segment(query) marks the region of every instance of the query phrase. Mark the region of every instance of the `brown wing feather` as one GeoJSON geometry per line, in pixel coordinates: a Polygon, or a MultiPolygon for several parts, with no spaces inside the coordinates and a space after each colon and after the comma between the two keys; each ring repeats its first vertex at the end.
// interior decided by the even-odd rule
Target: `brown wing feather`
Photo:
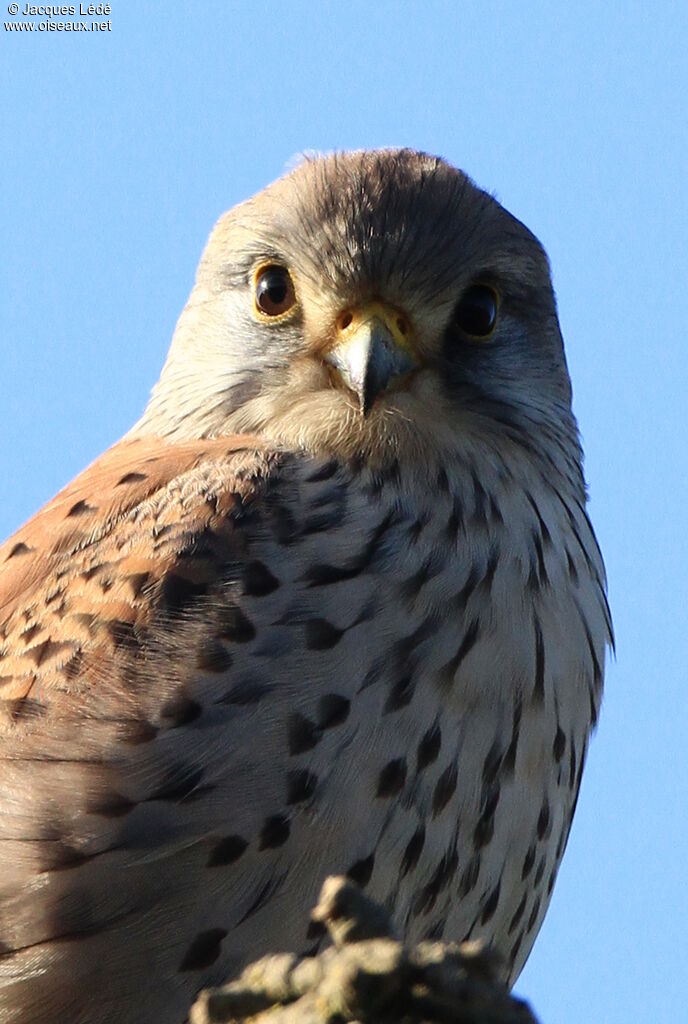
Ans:
{"type": "MultiPolygon", "coordinates": [[[[249,503],[277,460],[259,439],[248,436],[172,444],[153,438],[122,441],[104,454],[0,547],[0,696],[6,711],[15,712],[27,696],[44,703],[54,696],[53,691],[70,692],[90,661],[101,679],[122,640],[150,620],[152,600],[164,579],[172,573],[180,552],[207,529],[217,529],[225,518],[249,503]]],[[[208,566],[187,565],[186,578],[207,570],[208,566]]]]}

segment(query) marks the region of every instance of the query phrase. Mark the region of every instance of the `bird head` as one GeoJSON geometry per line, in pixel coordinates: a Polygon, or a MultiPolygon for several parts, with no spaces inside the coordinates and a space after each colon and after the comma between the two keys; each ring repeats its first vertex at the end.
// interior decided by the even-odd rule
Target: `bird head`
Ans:
{"type": "Polygon", "coordinates": [[[189,302],[181,316],[161,378],[136,431],[184,439],[242,432],[259,433],[286,447],[382,464],[402,457],[420,464],[452,457],[469,444],[540,443],[557,437],[577,460],[577,432],[570,408],[571,394],[547,257],[534,235],[461,172],[440,159],[407,149],[337,154],[303,161],[295,170],[222,216],[208,241],[189,302]]]}

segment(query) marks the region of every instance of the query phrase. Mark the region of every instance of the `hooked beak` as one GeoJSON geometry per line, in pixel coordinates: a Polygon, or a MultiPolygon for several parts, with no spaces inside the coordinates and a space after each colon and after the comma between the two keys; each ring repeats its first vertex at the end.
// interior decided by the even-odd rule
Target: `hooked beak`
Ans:
{"type": "Polygon", "coordinates": [[[411,341],[410,326],[406,317],[380,302],[373,302],[359,309],[347,311],[339,316],[337,330],[337,339],[334,345],[324,356],[325,360],[336,369],[344,384],[357,395],[360,409],[364,416],[368,414],[378,396],[385,391],[391,381],[408,374],[418,367],[419,361],[411,341]]]}

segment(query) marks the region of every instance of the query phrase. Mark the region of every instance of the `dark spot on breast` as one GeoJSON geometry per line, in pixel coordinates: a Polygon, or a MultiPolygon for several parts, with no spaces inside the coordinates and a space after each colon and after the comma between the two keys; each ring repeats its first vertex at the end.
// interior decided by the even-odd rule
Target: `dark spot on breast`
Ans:
{"type": "MultiPolygon", "coordinates": [[[[600,664],[596,653],[594,644],[588,623],[579,607],[580,616],[583,625],[587,643],[589,649],[593,670],[593,678],[595,687],[598,691],[602,682],[602,674],[600,664]]],[[[596,720],[596,711],[594,711],[593,725],[596,720]]]]}
{"type": "Polygon", "coordinates": [[[116,486],[136,483],[141,482],[147,479],[146,474],[134,471],[131,471],[122,476],[117,482],[116,486]]]}
{"type": "Polygon", "coordinates": [[[258,561],[253,561],[244,566],[243,577],[243,584],[245,595],[259,597],[268,595],[278,588],[280,584],[278,580],[262,562],[258,561]]]}
{"type": "Polygon", "coordinates": [[[404,676],[392,686],[389,693],[383,710],[383,714],[394,712],[408,706],[413,698],[415,687],[410,676],[404,676]]]}
{"type": "Polygon", "coordinates": [[[183,695],[179,695],[167,701],[161,709],[161,717],[163,725],[168,728],[176,728],[188,725],[199,718],[203,710],[199,703],[183,695]]]}
{"type": "Polygon", "coordinates": [[[446,685],[450,685],[454,682],[456,674],[461,664],[476,643],[478,638],[480,625],[478,620],[474,619],[468,627],[460,644],[456,654],[440,671],[440,679],[446,685]]]}
{"type": "Polygon", "coordinates": [[[515,961],[521,947],[523,938],[523,933],[521,932],[518,936],[513,945],[510,952],[509,957],[510,962],[512,963],[515,961]]]}
{"type": "Polygon", "coordinates": [[[472,475],[474,504],[472,518],[473,524],[478,527],[486,527],[488,522],[487,513],[487,495],[474,469],[472,475]]]}
{"type": "Polygon", "coordinates": [[[485,847],[492,839],[494,832],[494,815],[499,801],[500,793],[500,789],[498,784],[489,788],[481,813],[473,833],[473,843],[476,850],[485,847]]]}
{"type": "Polygon", "coordinates": [[[401,878],[416,868],[425,843],[426,832],[424,823],[420,823],[407,845],[401,863],[401,878]]]}
{"type": "Polygon", "coordinates": [[[595,692],[590,687],[589,696],[590,718],[590,723],[592,728],[596,727],[598,716],[598,712],[595,692]]]}
{"type": "Polygon", "coordinates": [[[547,886],[547,891],[548,897],[552,893],[556,878],[556,869],[553,869],[548,879],[547,886]]]}
{"type": "Polygon", "coordinates": [[[220,641],[210,638],[201,642],[196,655],[196,668],[201,671],[212,673],[224,673],[232,666],[232,657],[220,641]]]}
{"type": "Polygon", "coordinates": [[[553,745],[553,754],[556,762],[559,763],[561,760],[565,751],[566,743],[565,735],[560,726],[558,726],[553,745]]]}
{"type": "Polygon", "coordinates": [[[15,543],[8,554],[6,561],[14,557],[30,553],[34,549],[28,546],[25,542],[20,541],[15,543]]]}
{"type": "Polygon", "coordinates": [[[305,633],[307,650],[324,650],[333,648],[340,640],[345,630],[340,630],[323,618],[316,618],[305,621],[305,633]]]}
{"type": "Polygon", "coordinates": [[[537,834],[539,839],[541,840],[548,836],[551,830],[550,819],[550,808],[547,800],[545,797],[537,822],[537,834]]]}
{"type": "Polygon", "coordinates": [[[328,564],[320,564],[312,566],[304,575],[304,580],[310,587],[325,586],[351,579],[360,574],[364,566],[361,564],[357,563],[348,567],[341,567],[328,564]]]}
{"type": "MultiPolygon", "coordinates": [[[[36,698],[31,697],[19,698],[2,698],[3,709],[13,723],[35,723],[47,714],[47,706],[41,702],[42,693],[39,685],[36,698]]],[[[0,690],[6,684],[11,684],[14,680],[13,676],[0,676],[0,690]]]]}
{"type": "Polygon", "coordinates": [[[454,844],[444,855],[438,864],[429,882],[421,891],[417,898],[412,911],[415,916],[427,913],[433,908],[439,895],[452,881],[458,866],[458,855],[454,844]]]}
{"type": "Polygon", "coordinates": [[[533,887],[536,888],[538,887],[543,877],[546,864],[546,854],[543,854],[537,866],[533,880],[533,887]]]}
{"type": "Polygon", "coordinates": [[[300,529],[294,516],[289,508],[285,505],[281,503],[276,503],[271,510],[271,531],[279,545],[288,546],[294,543],[300,535],[300,529]]]}
{"type": "Polygon", "coordinates": [[[136,805],[134,802],[114,790],[108,793],[100,795],[89,804],[89,812],[98,815],[107,819],[116,819],[125,817],[136,805]]]}
{"type": "Polygon", "coordinates": [[[289,717],[287,723],[287,732],[289,752],[294,756],[314,748],[320,740],[319,730],[313,722],[300,713],[292,713],[289,717]]]}
{"type": "Polygon", "coordinates": [[[456,540],[459,532],[464,530],[464,512],[462,504],[459,498],[455,494],[452,504],[452,511],[447,522],[444,532],[446,539],[451,542],[456,540]]]}
{"type": "Polygon", "coordinates": [[[346,872],[347,877],[356,883],[359,887],[364,888],[370,880],[374,868],[375,858],[375,853],[373,852],[366,857],[355,862],[346,872]]]}
{"type": "Polygon", "coordinates": [[[529,875],[535,863],[536,851],[536,845],[532,844],[529,848],[526,854],[522,870],[522,880],[525,880],[529,875]]]}
{"type": "Polygon", "coordinates": [[[204,776],[203,768],[192,769],[186,765],[172,767],[168,772],[165,780],[160,786],[148,799],[175,802],[181,801],[190,796],[200,784],[204,776]]]}
{"type": "Polygon", "coordinates": [[[494,543],[490,549],[486,566],[481,585],[489,595],[491,590],[495,574],[498,567],[501,555],[499,547],[494,543]]]}
{"type": "MultiPolygon", "coordinates": [[[[398,641],[394,647],[394,655],[399,665],[406,669],[412,664],[421,660],[420,645],[426,640],[434,637],[438,629],[438,622],[436,616],[431,614],[421,622],[419,626],[409,634],[398,641]]],[[[389,658],[385,658],[385,664],[389,665],[389,658]]]]}
{"type": "Polygon", "coordinates": [[[307,482],[319,482],[329,480],[334,476],[340,466],[336,460],[331,460],[317,465],[315,469],[308,475],[305,478],[307,482]]]}
{"type": "Polygon", "coordinates": [[[197,582],[177,574],[170,572],[163,577],[160,588],[158,601],[161,610],[171,615],[175,615],[182,611],[190,602],[204,595],[207,591],[207,586],[205,582],[197,582]]]}
{"type": "Polygon", "coordinates": [[[345,508],[343,503],[321,509],[308,516],[303,520],[302,527],[302,534],[311,535],[335,529],[343,522],[345,514],[345,508]]]}
{"type": "Polygon", "coordinates": [[[511,935],[517,927],[525,911],[527,900],[527,890],[523,895],[521,900],[516,910],[511,919],[508,930],[508,934],[511,935]]]}
{"type": "Polygon", "coordinates": [[[535,901],[530,914],[526,927],[526,932],[530,932],[534,928],[540,908],[541,902],[541,898],[539,895],[535,901]]]}
{"type": "Polygon", "coordinates": [[[143,589],[149,581],[151,577],[149,572],[138,572],[130,575],[126,577],[126,581],[131,591],[132,598],[135,599],[139,597],[143,589]]]}
{"type": "Polygon", "coordinates": [[[440,940],[444,933],[446,926],[446,917],[441,917],[430,925],[423,934],[423,941],[431,942],[440,940]]]}
{"type": "Polygon", "coordinates": [[[446,806],[455,792],[457,783],[457,767],[456,763],[452,763],[441,773],[434,790],[432,802],[432,813],[433,817],[437,817],[446,806]]]}
{"type": "Polygon", "coordinates": [[[210,852],[207,862],[207,867],[217,867],[230,865],[238,860],[242,855],[248,846],[248,841],[241,836],[236,834],[229,835],[217,841],[210,852]]]}
{"type": "Polygon", "coordinates": [[[530,493],[526,492],[527,499],[536,516],[539,530],[543,543],[546,546],[551,544],[551,534],[540,512],[539,507],[530,493]]]}
{"type": "Polygon", "coordinates": [[[571,739],[569,765],[569,788],[573,789],[575,785],[576,775],[576,747],[574,738],[572,734],[571,739]]]}
{"type": "Polygon", "coordinates": [[[95,633],[95,629],[97,624],[96,616],[87,611],[76,611],[72,616],[75,623],[87,630],[92,637],[95,633]]]}
{"type": "Polygon", "coordinates": [[[382,769],[379,776],[376,794],[377,798],[388,798],[397,795],[402,789],[406,780],[407,767],[405,758],[399,758],[391,760],[382,769]]]}
{"type": "Polygon", "coordinates": [[[320,939],[327,934],[327,928],[324,922],[311,920],[308,925],[306,933],[306,939],[309,940],[320,939]]]}
{"type": "Polygon", "coordinates": [[[64,842],[61,842],[51,848],[50,852],[51,856],[50,869],[53,872],[69,871],[82,865],[90,859],[87,855],[64,842]]]}
{"type": "Polygon", "coordinates": [[[119,726],[118,731],[118,740],[129,745],[135,746],[150,742],[155,739],[159,732],[158,728],[148,721],[142,720],[136,721],[126,722],[119,726]]]}
{"type": "Polygon", "coordinates": [[[81,579],[86,581],[93,580],[99,575],[107,569],[112,569],[114,563],[105,561],[106,562],[95,562],[81,573],[81,579]]]}
{"type": "Polygon", "coordinates": [[[531,537],[537,559],[538,575],[538,585],[542,588],[548,585],[548,576],[545,563],[542,540],[539,531],[532,530],[531,537]]]}
{"type": "Polygon", "coordinates": [[[474,889],[478,881],[481,864],[480,854],[476,853],[469,862],[461,877],[459,884],[459,896],[462,898],[474,889]]]}
{"type": "Polygon", "coordinates": [[[436,721],[426,732],[419,743],[417,753],[417,772],[421,772],[436,760],[439,754],[441,746],[441,730],[439,725],[436,721]]]}
{"type": "Polygon", "coordinates": [[[466,581],[461,589],[451,601],[459,611],[465,610],[468,600],[475,590],[481,581],[482,575],[478,567],[474,564],[472,566],[466,581]]]}
{"type": "Polygon", "coordinates": [[[254,899],[237,923],[237,926],[243,923],[266,905],[280,889],[288,873],[288,869],[280,874],[273,876],[266,881],[258,891],[254,899]]]}
{"type": "Polygon", "coordinates": [[[441,467],[437,474],[436,483],[437,481],[437,490],[442,493],[449,493],[450,490],[448,477],[445,469],[441,467]]]}
{"type": "Polygon", "coordinates": [[[320,730],[325,730],[336,726],[344,722],[349,715],[350,707],[350,702],[347,698],[335,693],[331,693],[321,697],[318,703],[318,720],[317,725],[320,730]]]}
{"type": "Polygon", "coordinates": [[[504,519],[498,503],[494,495],[490,494],[489,499],[489,514],[491,521],[499,525],[503,525],[504,519]]]}
{"type": "Polygon", "coordinates": [[[540,586],[534,552],[530,552],[529,557],[529,574],[526,583],[526,588],[531,594],[535,595],[540,591],[540,586]]]}
{"type": "Polygon", "coordinates": [[[239,643],[244,643],[253,639],[257,633],[252,623],[240,608],[231,605],[222,609],[218,618],[216,627],[218,639],[239,643]]]}
{"type": "Polygon", "coordinates": [[[502,762],[502,747],[499,739],[495,739],[492,744],[484,761],[482,775],[483,783],[489,785],[494,781],[501,766],[502,762]]]}
{"type": "Polygon", "coordinates": [[[76,517],[97,511],[97,507],[89,505],[87,501],[83,500],[79,500],[70,508],[65,517],[76,517]]]}
{"type": "Polygon", "coordinates": [[[105,621],[100,623],[101,626],[109,636],[111,641],[117,649],[135,651],[139,646],[139,640],[135,623],[122,620],[114,619],[105,621]]]}
{"type": "Polygon", "coordinates": [[[570,551],[566,548],[567,565],[569,576],[574,586],[577,586],[579,579],[576,567],[570,551]]]}
{"type": "Polygon", "coordinates": [[[499,881],[487,898],[483,905],[482,913],[480,919],[481,925],[485,925],[494,915],[498,905],[500,894],[501,884],[499,881]]]}
{"type": "Polygon", "coordinates": [[[544,696],[545,658],[544,640],[539,620],[536,615],[534,619],[535,647],[535,678],[532,698],[535,703],[542,703],[544,696]]]}
{"type": "Polygon", "coordinates": [[[283,815],[272,815],[266,819],[260,832],[259,850],[272,849],[282,846],[288,840],[290,833],[290,823],[287,817],[283,815]]]}
{"type": "Polygon", "coordinates": [[[420,536],[428,521],[428,517],[424,516],[420,516],[408,525],[408,538],[411,545],[416,544],[420,536]]]}
{"type": "Polygon", "coordinates": [[[65,587],[64,583],[61,583],[46,594],[44,601],[45,606],[48,607],[52,604],[54,604],[63,598],[65,587]]]}
{"type": "Polygon", "coordinates": [[[314,793],[317,786],[318,780],[317,776],[313,773],[304,769],[289,771],[287,774],[287,805],[293,805],[308,800],[314,793]]]}
{"type": "Polygon", "coordinates": [[[225,929],[217,928],[212,928],[198,934],[187,950],[178,969],[179,972],[195,971],[204,969],[212,965],[220,956],[222,942],[228,933],[225,929]]]}
{"type": "Polygon", "coordinates": [[[23,631],[20,635],[21,640],[26,644],[30,643],[38,633],[40,633],[43,628],[42,624],[38,622],[34,622],[23,631]]]}
{"type": "Polygon", "coordinates": [[[25,651],[25,655],[37,668],[47,659],[67,649],[72,650],[72,645],[68,642],[58,642],[48,638],[43,642],[25,651]]]}

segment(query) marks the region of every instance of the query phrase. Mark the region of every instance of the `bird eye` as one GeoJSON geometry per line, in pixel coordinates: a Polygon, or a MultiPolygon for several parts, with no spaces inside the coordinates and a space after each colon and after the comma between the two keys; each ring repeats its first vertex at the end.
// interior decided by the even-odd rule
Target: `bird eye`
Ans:
{"type": "Polygon", "coordinates": [[[273,317],[283,314],[293,307],[296,301],[292,280],[286,268],[278,265],[268,265],[259,269],[255,281],[255,300],[256,308],[263,314],[273,317]]]}
{"type": "Polygon", "coordinates": [[[493,333],[496,324],[498,308],[498,297],[496,292],[492,287],[481,284],[477,284],[468,288],[456,308],[454,315],[454,324],[462,333],[470,338],[485,340],[493,333]]]}

